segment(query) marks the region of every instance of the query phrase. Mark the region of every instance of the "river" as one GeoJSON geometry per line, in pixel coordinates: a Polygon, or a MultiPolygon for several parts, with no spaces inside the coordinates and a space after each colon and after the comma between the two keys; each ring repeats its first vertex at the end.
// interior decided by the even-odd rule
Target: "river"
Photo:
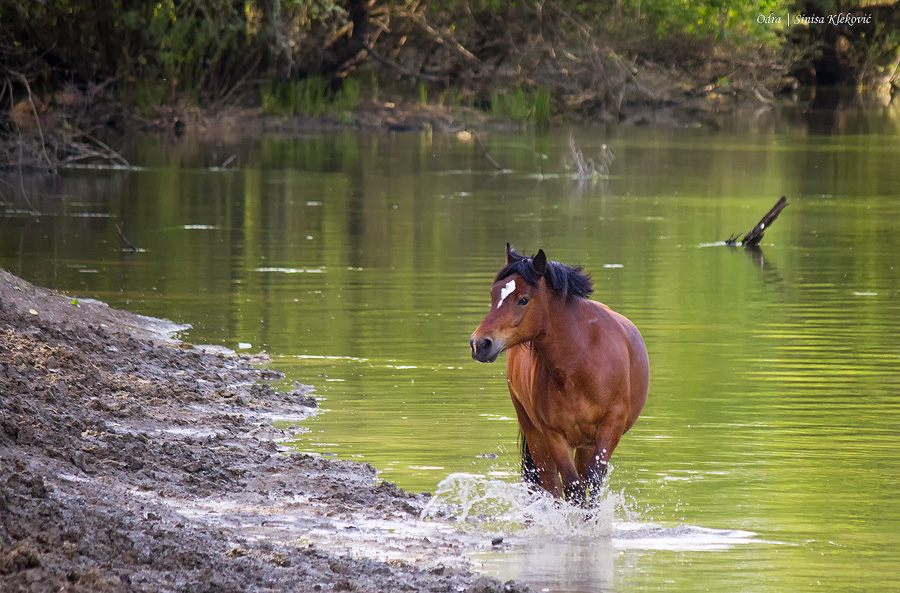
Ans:
{"type": "Polygon", "coordinates": [[[435,132],[393,134],[351,133],[218,139],[140,139],[122,148],[137,170],[69,169],[54,178],[11,178],[0,204],[0,266],[37,284],[133,311],[192,324],[183,339],[251,352],[266,350],[287,381],[313,385],[322,410],[289,445],[298,450],[367,461],[403,488],[459,498],[461,489],[499,492],[500,515],[510,514],[517,494],[501,494],[518,480],[517,426],[505,386],[505,364],[481,365],[470,360],[468,337],[488,310],[490,283],[503,262],[506,241],[528,254],[542,247],[551,259],[584,266],[595,279],[595,298],[632,319],[644,335],[651,359],[651,392],[642,417],[622,441],[613,458],[605,526],[561,538],[560,525],[515,527],[502,522],[507,546],[475,558],[483,571],[549,591],[884,591],[900,589],[900,190],[900,112],[770,110],[739,115],[718,126],[560,128],[545,132],[483,133],[481,139],[504,171],[496,171],[470,136],[435,132]],[[748,231],[782,194],[791,202],[756,251],[727,247],[724,238],[748,231]],[[574,175],[572,141],[586,159],[599,163],[605,145],[615,157],[606,174],[580,180],[574,175]],[[127,250],[115,228],[121,222],[123,235],[142,251],[127,250]],[[28,203],[14,197],[20,184],[28,190],[28,203]]]}

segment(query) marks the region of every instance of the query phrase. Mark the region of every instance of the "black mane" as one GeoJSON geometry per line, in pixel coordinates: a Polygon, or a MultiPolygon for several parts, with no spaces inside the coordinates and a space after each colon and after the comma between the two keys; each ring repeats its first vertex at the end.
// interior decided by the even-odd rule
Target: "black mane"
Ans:
{"type": "MultiPolygon", "coordinates": [[[[589,273],[583,272],[582,266],[571,266],[553,261],[548,261],[546,271],[544,275],[548,288],[556,292],[559,298],[564,301],[576,297],[585,298],[593,292],[593,283],[589,273]]],[[[536,286],[541,277],[535,270],[533,263],[534,257],[524,256],[509,248],[509,256],[512,261],[505,266],[497,275],[494,281],[495,283],[517,273],[529,286],[536,286]]]]}

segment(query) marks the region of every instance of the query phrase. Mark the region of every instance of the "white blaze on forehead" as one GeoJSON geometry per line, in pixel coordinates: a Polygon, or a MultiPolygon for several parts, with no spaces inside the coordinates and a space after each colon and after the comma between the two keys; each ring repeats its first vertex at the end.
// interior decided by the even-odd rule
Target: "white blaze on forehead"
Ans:
{"type": "Polygon", "coordinates": [[[514,279],[508,282],[501,290],[500,295],[500,300],[498,301],[497,308],[501,306],[506,298],[516,290],[516,283],[514,279]]]}

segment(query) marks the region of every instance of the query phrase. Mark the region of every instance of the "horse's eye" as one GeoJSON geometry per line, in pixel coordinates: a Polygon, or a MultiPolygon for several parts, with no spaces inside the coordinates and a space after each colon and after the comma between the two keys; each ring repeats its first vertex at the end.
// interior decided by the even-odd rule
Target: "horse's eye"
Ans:
{"type": "Polygon", "coordinates": [[[528,304],[530,300],[528,297],[524,297],[518,301],[518,305],[520,306],[524,306],[528,304]]]}

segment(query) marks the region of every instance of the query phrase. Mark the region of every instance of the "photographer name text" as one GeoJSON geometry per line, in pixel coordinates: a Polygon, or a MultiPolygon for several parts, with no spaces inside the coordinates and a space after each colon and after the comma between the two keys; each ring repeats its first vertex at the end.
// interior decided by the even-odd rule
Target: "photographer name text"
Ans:
{"type": "Polygon", "coordinates": [[[788,13],[785,17],[771,13],[767,15],[763,14],[759,14],[756,19],[758,24],[782,24],[786,23],[788,26],[797,25],[831,25],[833,26],[842,25],[851,26],[865,24],[871,24],[872,20],[872,14],[859,15],[855,15],[848,13],[844,13],[825,15],[817,15],[795,14],[788,13]]]}

